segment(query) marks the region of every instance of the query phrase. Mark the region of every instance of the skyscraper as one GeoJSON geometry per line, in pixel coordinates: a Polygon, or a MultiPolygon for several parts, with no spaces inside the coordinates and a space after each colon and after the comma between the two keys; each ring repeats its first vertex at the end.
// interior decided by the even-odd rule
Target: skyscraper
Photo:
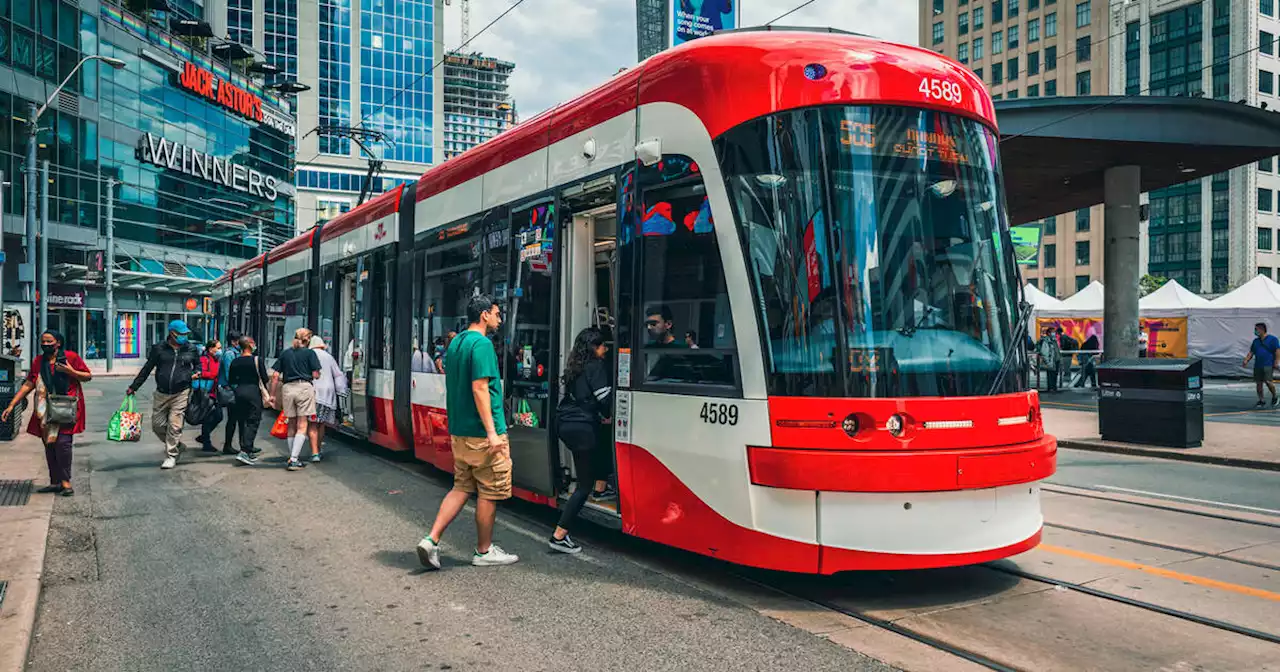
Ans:
{"type": "Polygon", "coordinates": [[[486,57],[478,53],[447,56],[445,64],[444,90],[443,159],[449,159],[495,136],[512,125],[514,121],[513,103],[508,93],[507,81],[515,67],[514,63],[486,57]]]}
{"type": "Polygon", "coordinates": [[[372,193],[379,193],[400,183],[416,180],[428,167],[444,158],[437,120],[443,119],[443,68],[433,68],[443,57],[443,25],[437,18],[434,0],[205,0],[214,33],[251,46],[282,71],[278,77],[294,79],[311,89],[298,95],[297,227],[302,231],[356,206],[371,156],[349,138],[316,133],[318,127],[358,127],[384,133],[387,141],[365,143],[373,158],[384,163],[379,177],[373,180],[372,193]]]}

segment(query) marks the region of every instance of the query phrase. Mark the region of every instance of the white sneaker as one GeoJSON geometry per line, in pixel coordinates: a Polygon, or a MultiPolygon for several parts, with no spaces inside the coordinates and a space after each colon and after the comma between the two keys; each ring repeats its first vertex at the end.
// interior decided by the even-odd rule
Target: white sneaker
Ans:
{"type": "Polygon", "coordinates": [[[432,540],[428,534],[419,543],[416,548],[419,559],[423,566],[429,568],[439,570],[441,567],[439,556],[439,545],[432,540]]]}
{"type": "Polygon", "coordinates": [[[161,469],[172,469],[176,466],[177,462],[177,458],[170,456],[166,457],[161,466],[161,469]]]}
{"type": "Polygon", "coordinates": [[[495,544],[491,544],[490,548],[487,552],[482,554],[478,552],[474,553],[472,563],[475,566],[494,566],[509,565],[515,563],[519,559],[517,555],[508,553],[495,544]]]}

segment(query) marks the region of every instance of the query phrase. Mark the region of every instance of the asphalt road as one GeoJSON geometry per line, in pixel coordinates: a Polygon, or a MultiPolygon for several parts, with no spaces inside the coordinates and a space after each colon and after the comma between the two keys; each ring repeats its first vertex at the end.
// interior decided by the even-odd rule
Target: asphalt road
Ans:
{"type": "MultiPolygon", "coordinates": [[[[523,558],[515,567],[478,569],[467,564],[475,540],[468,511],[445,536],[444,572],[422,573],[413,550],[450,482],[418,465],[395,464],[363,452],[336,448],[330,461],[294,474],[283,470],[283,442],[266,438],[262,443],[275,463],[237,468],[229,458],[189,453],[175,471],[160,471],[162,452],[154,436],[135,444],[111,444],[102,437],[126,379],[91,382],[90,415],[89,431],[76,442],[75,498],[56,500],[44,585],[29,667],[32,671],[317,670],[884,670],[889,668],[829,641],[774,620],[633,560],[608,541],[617,535],[588,528],[580,536],[588,551],[573,557],[551,553],[543,542],[551,521],[532,507],[516,505],[501,512],[497,541],[523,558]]],[[[149,388],[139,398],[150,422],[149,388]]]]}
{"type": "MultiPolygon", "coordinates": [[[[1280,408],[1254,409],[1257,399],[1254,384],[1248,381],[1214,381],[1206,381],[1204,389],[1204,403],[1203,410],[1206,422],[1224,422],[1280,426],[1280,408]]],[[[1097,407],[1097,394],[1093,388],[1064,388],[1054,394],[1041,390],[1041,404],[1046,407],[1073,410],[1095,411],[1097,407]]],[[[1264,394],[1269,402],[1269,394],[1264,390],[1264,394]]]]}
{"type": "MultiPolygon", "coordinates": [[[[1164,497],[1176,501],[1264,510],[1280,517],[1280,472],[1265,471],[1176,461],[1158,458],[1139,457],[1059,448],[1058,468],[1050,483],[1081,487],[1098,488],[1131,495],[1164,497]]],[[[1280,450],[1280,443],[1273,439],[1272,443],[1280,450]]]]}

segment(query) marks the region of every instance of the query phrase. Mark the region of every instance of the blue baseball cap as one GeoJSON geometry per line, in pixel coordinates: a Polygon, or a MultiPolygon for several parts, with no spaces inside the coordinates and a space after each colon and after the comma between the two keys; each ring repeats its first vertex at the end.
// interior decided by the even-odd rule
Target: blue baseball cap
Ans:
{"type": "Polygon", "coordinates": [[[169,323],[168,328],[169,331],[179,334],[189,334],[191,331],[185,321],[181,320],[174,320],[169,323]]]}

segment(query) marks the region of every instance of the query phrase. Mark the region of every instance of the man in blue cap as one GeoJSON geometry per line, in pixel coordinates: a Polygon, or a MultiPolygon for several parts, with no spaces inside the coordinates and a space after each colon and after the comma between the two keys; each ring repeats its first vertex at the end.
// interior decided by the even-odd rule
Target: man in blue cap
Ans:
{"type": "Polygon", "coordinates": [[[164,443],[166,456],[161,469],[173,469],[184,446],[180,440],[185,421],[184,416],[193,379],[199,374],[198,351],[188,340],[191,332],[184,320],[174,320],[168,324],[168,336],[166,340],[151,347],[145,364],[127,390],[125,395],[132,396],[144,383],[154,368],[157,389],[154,395],[152,410],[152,429],[164,443]]]}

